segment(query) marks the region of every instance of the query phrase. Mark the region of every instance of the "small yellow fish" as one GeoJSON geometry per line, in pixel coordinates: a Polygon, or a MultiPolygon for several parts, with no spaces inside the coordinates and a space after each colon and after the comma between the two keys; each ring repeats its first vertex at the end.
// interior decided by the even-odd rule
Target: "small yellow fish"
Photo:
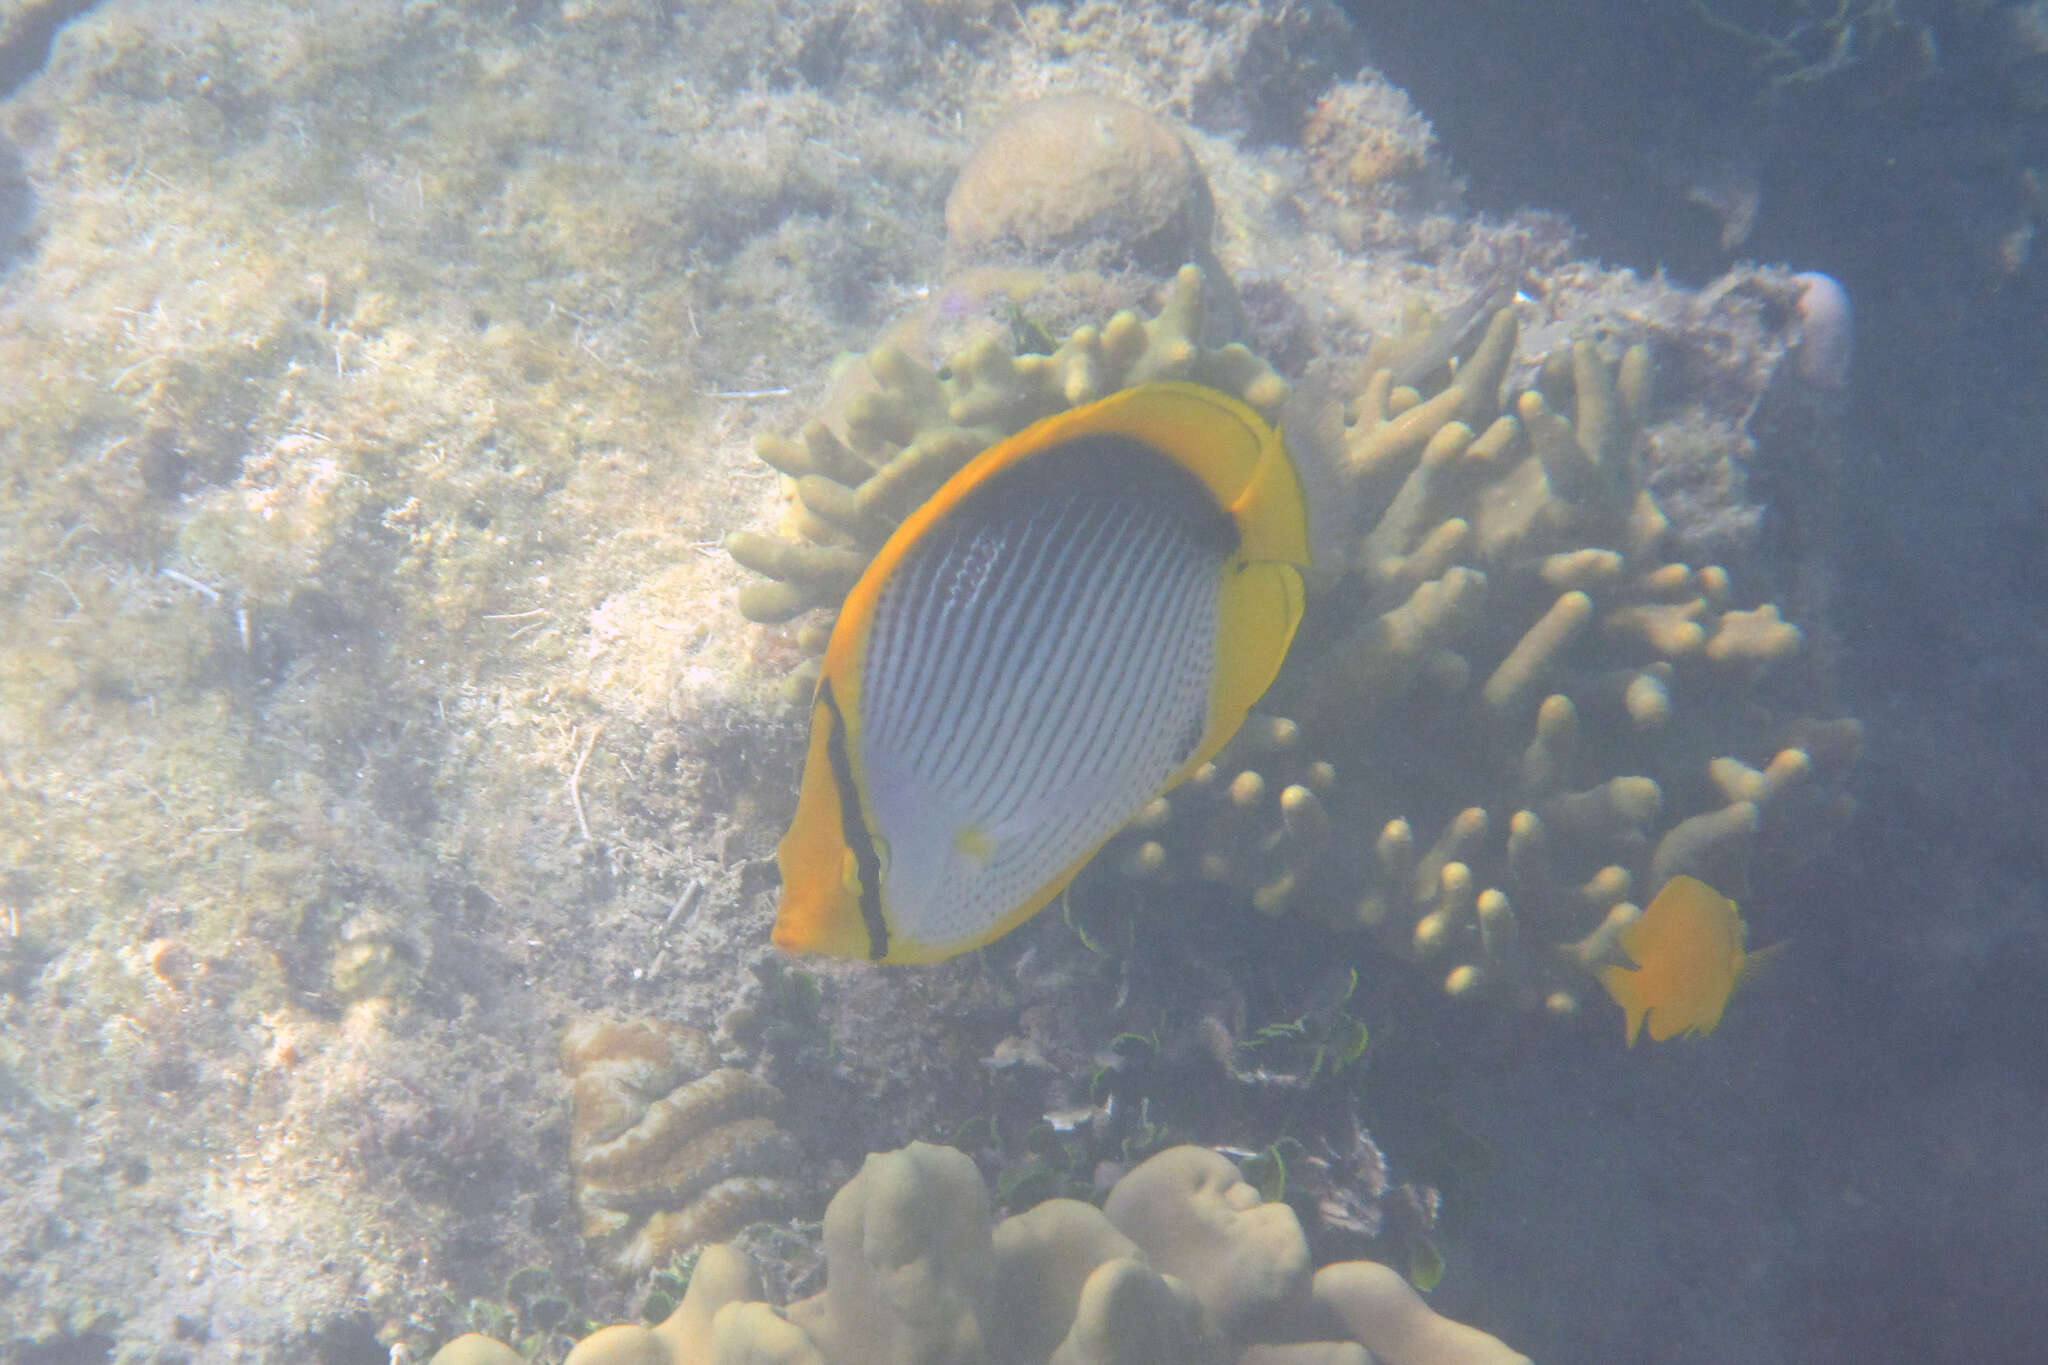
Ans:
{"type": "Polygon", "coordinates": [[[1195,384],[1155,382],[1043,420],[976,456],[896,529],[848,596],[827,643],[795,818],[777,851],[784,891],[772,938],[784,949],[893,962],[933,962],[993,941],[1054,899],[1101,846],[1149,801],[1215,755],[1277,673],[1302,615],[1308,552],[1306,499],[1279,433],[1237,399],[1195,384]]]}
{"type": "Polygon", "coordinates": [[[1668,881],[1637,920],[1621,931],[1618,944],[1636,967],[1607,966],[1597,973],[1602,985],[1625,1012],[1628,1045],[1633,1046],[1647,1016],[1651,1038],[1660,1042],[1684,1032],[1710,1033],[1720,1020],[1737,982],[1785,945],[1779,944],[1752,955],[1744,952],[1745,928],[1736,904],[1696,877],[1680,876],[1668,881]]]}

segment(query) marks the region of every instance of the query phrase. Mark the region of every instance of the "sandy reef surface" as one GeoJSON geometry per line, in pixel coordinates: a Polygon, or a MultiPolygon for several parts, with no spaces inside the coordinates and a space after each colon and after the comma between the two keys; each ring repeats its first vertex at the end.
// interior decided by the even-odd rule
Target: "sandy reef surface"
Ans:
{"type": "MultiPolygon", "coordinates": [[[[1528,357],[1584,331],[1679,338],[1686,421],[1728,437],[1710,461],[1674,439],[1692,535],[1818,610],[1826,578],[1812,561],[1758,550],[1743,418],[1788,347],[1787,276],[1768,270],[1699,294],[1576,260],[1565,224],[1467,216],[1415,110],[1368,74],[1355,33],[1326,5],[923,3],[153,3],[106,0],[56,32],[47,63],[0,106],[0,1346],[51,1359],[367,1359],[432,1348],[522,1267],[545,1266],[593,1321],[628,1310],[628,1291],[584,1256],[570,1197],[568,1085],[556,1059],[563,1026],[592,1009],[715,1029],[765,959],[775,839],[792,803],[801,733],[776,688],[794,647],[731,609],[742,574],[717,546],[726,531],[774,523],[782,493],[750,441],[794,428],[828,401],[834,362],[928,299],[946,267],[945,194],[978,137],[1012,104],[1055,91],[1114,95],[1177,119],[1215,194],[1215,256],[1261,313],[1280,365],[1357,357],[1415,301],[1448,311],[1514,258],[1544,285],[1521,344],[1528,357]],[[1315,175],[1303,128],[1339,82],[1362,111],[1391,111],[1388,193],[1347,198],[1315,175]]],[[[981,1104],[986,1049],[1013,1029],[1019,979],[976,959],[913,975],[820,969],[837,1054],[831,1089],[792,1102],[826,1189],[863,1150],[941,1134],[981,1104]]]]}

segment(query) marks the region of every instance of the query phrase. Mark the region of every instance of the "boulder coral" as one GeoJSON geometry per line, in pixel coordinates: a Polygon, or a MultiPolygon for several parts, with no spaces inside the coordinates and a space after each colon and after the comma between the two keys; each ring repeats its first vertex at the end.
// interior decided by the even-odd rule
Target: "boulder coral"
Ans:
{"type": "MultiPolygon", "coordinates": [[[[1103,1209],[1074,1200],[1053,1200],[998,1222],[972,1160],[950,1148],[916,1143],[872,1156],[832,1200],[824,1222],[826,1289],[781,1311],[761,1301],[760,1279],[742,1254],[722,1244],[704,1250],[684,1298],[670,1317],[655,1327],[625,1324],[600,1329],[570,1351],[568,1365],[1142,1365],[1367,1365],[1505,1365],[1525,1359],[1495,1337],[1435,1314],[1394,1271],[1372,1262],[1341,1262],[1313,1270],[1301,1228],[1287,1205],[1263,1202],[1228,1159],[1205,1147],[1174,1147],[1137,1166],[1115,1185],[1103,1209]]],[[[433,1365],[508,1365],[518,1357],[489,1338],[471,1335],[443,1346],[433,1365]]]]}
{"type": "Polygon", "coordinates": [[[1064,254],[1079,253],[1104,269],[1136,264],[1169,271],[1183,261],[1207,256],[1214,216],[1210,187],[1186,142],[1167,119],[1121,100],[1080,93],[1039,99],[1012,110],[980,141],[957,178],[946,204],[948,251],[956,266],[989,261],[1047,263],[1064,254]]]}

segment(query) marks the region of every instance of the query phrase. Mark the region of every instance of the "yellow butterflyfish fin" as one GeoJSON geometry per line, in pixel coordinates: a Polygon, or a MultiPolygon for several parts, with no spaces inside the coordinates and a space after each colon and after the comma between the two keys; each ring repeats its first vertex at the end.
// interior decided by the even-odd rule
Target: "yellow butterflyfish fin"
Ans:
{"type": "MultiPolygon", "coordinates": [[[[1241,400],[1203,385],[1181,382],[1154,382],[1124,390],[1077,412],[1075,426],[1088,432],[1115,432],[1135,437],[1159,449],[1198,478],[1238,526],[1242,556],[1251,561],[1278,561],[1306,569],[1310,561],[1308,511],[1298,472],[1278,431],[1241,400]]],[[[1047,436],[1048,442],[1064,434],[1056,430],[1047,436]]]]}
{"type": "Polygon", "coordinates": [[[813,723],[796,813],[776,853],[784,888],[772,936],[776,945],[789,951],[861,957],[870,953],[873,939],[862,905],[872,893],[868,883],[875,875],[876,857],[848,770],[844,721],[829,681],[820,685],[813,704],[813,723]],[[850,833],[864,848],[848,843],[850,833]]]}
{"type": "Polygon", "coordinates": [[[1601,985],[1625,1012],[1626,1043],[1631,1048],[1635,1045],[1649,1007],[1641,998],[1636,971],[1615,966],[1599,969],[1598,976],[1601,985]]]}
{"type": "Polygon", "coordinates": [[[1286,453],[1281,433],[1270,430],[1240,494],[1226,505],[1239,526],[1245,555],[1252,559],[1286,562],[1307,570],[1312,559],[1308,505],[1295,464],[1286,453]]]}

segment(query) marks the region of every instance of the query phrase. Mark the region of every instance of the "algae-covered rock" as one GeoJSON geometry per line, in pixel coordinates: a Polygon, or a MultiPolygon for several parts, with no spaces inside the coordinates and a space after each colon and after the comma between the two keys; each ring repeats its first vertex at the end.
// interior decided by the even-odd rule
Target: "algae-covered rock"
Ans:
{"type": "Polygon", "coordinates": [[[945,206],[949,252],[958,266],[996,259],[1038,264],[1063,254],[1102,267],[1137,265],[1161,273],[1208,254],[1214,213],[1209,187],[1189,147],[1168,121],[1124,101],[1091,95],[1067,95],[1035,101],[1009,112],[979,143],[958,176],[945,206]]]}

